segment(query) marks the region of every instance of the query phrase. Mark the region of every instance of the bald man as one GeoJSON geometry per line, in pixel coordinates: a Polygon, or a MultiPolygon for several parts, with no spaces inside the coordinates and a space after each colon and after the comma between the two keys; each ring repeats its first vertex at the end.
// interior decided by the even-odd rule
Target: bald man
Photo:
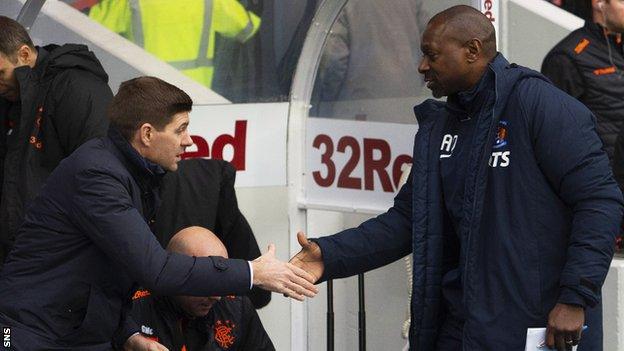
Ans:
{"type": "Polygon", "coordinates": [[[413,253],[413,291],[411,305],[410,345],[412,350],[524,350],[528,327],[547,327],[547,346],[568,351],[581,340],[578,350],[602,350],[602,335],[600,293],[614,251],[614,238],[622,213],[622,197],[613,178],[590,111],[577,101],[554,87],[541,74],[508,62],[496,49],[494,28],[483,14],[469,6],[456,6],[439,13],[430,20],[421,40],[422,58],[418,69],[435,97],[448,96],[447,102],[428,100],[414,108],[420,128],[415,138],[412,173],[387,212],[352,229],[311,241],[302,233],[297,236],[303,248],[291,261],[316,277],[320,281],[350,276],[380,267],[413,253]],[[580,338],[583,325],[589,326],[580,338]]]}
{"type": "MultiPolygon", "coordinates": [[[[141,326],[141,333],[147,345],[151,344],[152,350],[171,350],[200,351],[226,350],[230,351],[241,350],[249,351],[258,350],[274,350],[273,344],[266,333],[251,301],[245,296],[212,297],[176,296],[169,297],[152,295],[149,291],[140,290],[134,295],[132,315],[137,324],[141,326]]],[[[216,235],[207,229],[200,227],[189,227],[180,231],[172,238],[167,247],[167,251],[196,257],[213,256],[229,257],[226,248],[216,235]]]]}

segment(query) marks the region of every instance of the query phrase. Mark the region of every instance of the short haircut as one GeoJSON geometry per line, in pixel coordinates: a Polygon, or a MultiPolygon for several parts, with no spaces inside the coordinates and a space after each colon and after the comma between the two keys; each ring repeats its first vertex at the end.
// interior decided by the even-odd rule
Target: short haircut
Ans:
{"type": "Polygon", "coordinates": [[[113,98],[108,110],[108,116],[111,124],[123,135],[126,140],[130,141],[143,123],[151,123],[157,130],[161,130],[171,121],[173,116],[178,113],[191,111],[193,102],[191,98],[183,91],[175,86],[155,77],[139,77],[123,82],[120,86],[118,93],[113,98]]]}
{"type": "Polygon", "coordinates": [[[12,61],[16,61],[16,54],[19,48],[25,45],[29,46],[31,49],[35,50],[33,43],[25,28],[16,21],[6,16],[0,16],[0,53],[12,61]]]}

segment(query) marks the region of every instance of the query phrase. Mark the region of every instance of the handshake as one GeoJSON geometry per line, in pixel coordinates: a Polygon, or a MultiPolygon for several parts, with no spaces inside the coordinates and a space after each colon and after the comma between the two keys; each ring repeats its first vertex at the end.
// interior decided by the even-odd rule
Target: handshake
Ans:
{"type": "Polygon", "coordinates": [[[283,294],[288,297],[301,301],[306,297],[313,297],[318,293],[318,289],[313,285],[322,275],[324,270],[324,266],[320,247],[315,243],[308,240],[302,231],[297,234],[298,243],[302,246],[302,250],[293,257],[288,263],[278,260],[275,256],[275,246],[270,244],[266,253],[251,262],[253,269],[253,285],[263,289],[283,294]]]}

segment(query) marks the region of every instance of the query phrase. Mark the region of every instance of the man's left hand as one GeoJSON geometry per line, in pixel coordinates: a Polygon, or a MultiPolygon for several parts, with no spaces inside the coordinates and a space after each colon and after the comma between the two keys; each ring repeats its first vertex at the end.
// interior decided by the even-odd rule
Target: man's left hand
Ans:
{"type": "Polygon", "coordinates": [[[582,328],[584,323],[584,309],[580,306],[558,303],[549,314],[547,330],[546,331],[546,345],[551,349],[555,349],[559,351],[571,351],[573,346],[578,345],[581,335],[582,328]]]}
{"type": "Polygon", "coordinates": [[[136,333],[127,340],[124,345],[124,351],[169,351],[166,347],[159,343],[153,340],[149,339],[138,333],[136,333]]]}

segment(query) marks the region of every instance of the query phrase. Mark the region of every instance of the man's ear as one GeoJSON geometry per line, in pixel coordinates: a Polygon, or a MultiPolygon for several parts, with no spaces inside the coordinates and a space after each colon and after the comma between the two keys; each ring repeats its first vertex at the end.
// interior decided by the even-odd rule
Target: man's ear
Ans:
{"type": "Polygon", "coordinates": [[[17,66],[30,66],[31,68],[35,66],[37,56],[37,52],[27,45],[22,45],[16,52],[17,66]]]}
{"type": "Polygon", "coordinates": [[[477,61],[480,57],[482,53],[483,49],[483,46],[482,41],[476,38],[473,38],[466,42],[465,46],[467,50],[466,53],[466,58],[468,63],[473,63],[477,61]]]}
{"type": "Polygon", "coordinates": [[[138,131],[139,135],[139,140],[143,146],[148,147],[152,144],[155,129],[154,128],[150,123],[145,123],[140,126],[140,127],[138,131]]]}

